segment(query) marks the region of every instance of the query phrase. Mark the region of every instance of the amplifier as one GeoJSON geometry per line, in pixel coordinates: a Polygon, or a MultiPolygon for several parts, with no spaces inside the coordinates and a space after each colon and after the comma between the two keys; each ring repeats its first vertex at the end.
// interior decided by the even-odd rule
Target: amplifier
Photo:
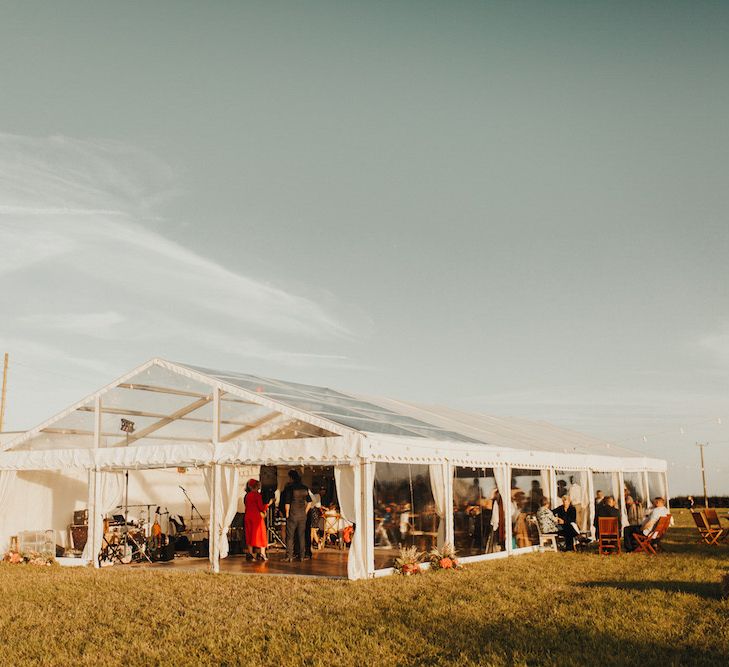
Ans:
{"type": "Polygon", "coordinates": [[[208,539],[204,539],[197,542],[192,542],[189,554],[192,557],[208,557],[209,553],[209,544],[208,539]]]}
{"type": "Polygon", "coordinates": [[[83,551],[88,538],[88,525],[72,525],[70,528],[72,545],[73,549],[77,551],[83,551]]]}
{"type": "Polygon", "coordinates": [[[81,510],[77,510],[73,512],[73,525],[80,526],[84,526],[88,525],[88,509],[81,510]]]}
{"type": "Polygon", "coordinates": [[[171,542],[162,547],[160,554],[160,560],[165,561],[169,561],[174,560],[175,554],[175,544],[171,542]]]}

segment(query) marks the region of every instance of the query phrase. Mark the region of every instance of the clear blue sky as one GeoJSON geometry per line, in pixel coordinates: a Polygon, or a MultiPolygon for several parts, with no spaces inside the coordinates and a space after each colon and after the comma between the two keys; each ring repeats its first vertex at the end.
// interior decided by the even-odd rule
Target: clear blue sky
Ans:
{"type": "Polygon", "coordinates": [[[147,358],[156,356],[486,412],[549,419],[670,460],[673,492],[699,491],[695,440],[707,440],[710,490],[729,493],[729,224],[729,86],[729,4],[696,2],[427,3],[68,2],[0,2],[0,346],[12,354],[7,428],[27,427],[147,358]]]}

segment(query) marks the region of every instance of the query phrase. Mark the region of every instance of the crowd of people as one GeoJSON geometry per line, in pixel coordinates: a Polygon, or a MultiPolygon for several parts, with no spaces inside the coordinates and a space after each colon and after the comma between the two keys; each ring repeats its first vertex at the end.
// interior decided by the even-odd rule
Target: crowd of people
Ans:
{"type": "Polygon", "coordinates": [[[266,523],[270,520],[280,528],[281,538],[286,546],[286,562],[301,561],[312,558],[312,547],[322,548],[327,539],[336,539],[341,544],[350,544],[355,526],[341,517],[335,498],[326,498],[326,488],[320,487],[312,490],[304,484],[297,469],[290,469],[288,473],[288,482],[280,493],[276,492],[266,503],[262,497],[260,480],[248,479],[244,501],[245,510],[244,521],[247,560],[268,561],[267,551],[270,542],[269,527],[266,523]]]}
{"type": "MultiPolygon", "coordinates": [[[[600,489],[596,491],[594,502],[595,510],[594,531],[596,540],[600,535],[600,518],[611,518],[616,520],[619,532],[622,532],[625,550],[629,552],[636,548],[635,533],[649,535],[660,518],[669,514],[665,499],[657,496],[650,511],[645,511],[641,502],[635,499],[630,489],[626,486],[623,499],[628,524],[624,526],[622,514],[614,495],[604,495],[600,489]]],[[[540,509],[534,514],[540,533],[560,535],[564,550],[574,550],[577,537],[588,532],[580,530],[576,508],[572,502],[573,494],[564,494],[561,498],[562,504],[552,510],[548,498],[543,498],[540,509]]]]}
{"type": "MultiPolygon", "coordinates": [[[[475,477],[469,486],[464,479],[454,501],[454,529],[457,549],[467,553],[488,553],[505,548],[506,519],[511,520],[513,547],[518,548],[539,544],[539,535],[558,535],[560,547],[569,551],[574,550],[579,539],[589,540],[588,521],[589,500],[585,499],[585,489],[571,476],[568,481],[560,478],[556,486],[561,500],[553,508],[538,479],[533,479],[525,492],[513,478],[509,502],[505,503],[495,485],[486,493],[481,479],[475,477]]],[[[326,498],[326,488],[310,489],[304,484],[298,471],[291,468],[286,486],[266,503],[261,493],[261,483],[254,478],[247,482],[245,499],[245,530],[248,559],[268,560],[267,549],[270,539],[267,520],[277,515],[286,549],[286,561],[312,558],[312,545],[320,549],[329,537],[350,542],[354,527],[341,516],[334,498],[326,498]]],[[[435,544],[440,520],[427,479],[418,476],[413,480],[391,485],[375,493],[375,546],[387,549],[413,545],[426,549],[435,544]]],[[[622,533],[626,551],[635,549],[634,535],[638,532],[649,534],[661,516],[668,514],[664,498],[655,498],[651,512],[646,512],[640,499],[636,499],[635,490],[625,485],[623,499],[627,524],[623,526],[623,517],[615,497],[596,490],[594,501],[594,534],[599,539],[599,518],[615,518],[622,533]]]]}
{"type": "Polygon", "coordinates": [[[505,535],[504,504],[497,489],[493,488],[487,492],[482,489],[479,478],[474,478],[468,489],[463,491],[459,494],[458,499],[454,498],[454,530],[456,538],[456,548],[463,553],[470,554],[492,553],[504,549],[505,535]]]}

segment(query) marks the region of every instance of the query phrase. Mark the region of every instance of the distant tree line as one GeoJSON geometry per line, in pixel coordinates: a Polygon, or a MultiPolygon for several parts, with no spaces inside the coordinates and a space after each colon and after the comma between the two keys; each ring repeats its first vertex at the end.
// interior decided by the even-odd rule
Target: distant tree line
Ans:
{"type": "MultiPolygon", "coordinates": [[[[708,496],[708,503],[709,507],[720,508],[724,508],[729,507],[729,496],[715,496],[708,496]]],[[[689,506],[688,496],[675,496],[670,498],[670,503],[672,507],[679,508],[688,508],[689,506]]],[[[696,510],[704,507],[704,499],[703,495],[693,495],[696,510]]]]}

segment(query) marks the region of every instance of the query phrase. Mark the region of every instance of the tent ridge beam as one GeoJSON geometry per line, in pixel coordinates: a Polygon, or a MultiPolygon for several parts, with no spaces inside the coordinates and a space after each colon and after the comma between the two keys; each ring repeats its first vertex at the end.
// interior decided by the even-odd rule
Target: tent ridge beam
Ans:
{"type": "Polygon", "coordinates": [[[129,436],[126,444],[129,444],[143,438],[167,425],[183,416],[200,408],[213,400],[213,395],[207,395],[190,404],[181,408],[174,413],[156,422],[129,436]]]}
{"type": "Polygon", "coordinates": [[[280,416],[280,412],[273,412],[261,418],[255,422],[246,425],[227,434],[218,440],[222,443],[227,442],[238,436],[255,429],[271,421],[280,416]]]}

